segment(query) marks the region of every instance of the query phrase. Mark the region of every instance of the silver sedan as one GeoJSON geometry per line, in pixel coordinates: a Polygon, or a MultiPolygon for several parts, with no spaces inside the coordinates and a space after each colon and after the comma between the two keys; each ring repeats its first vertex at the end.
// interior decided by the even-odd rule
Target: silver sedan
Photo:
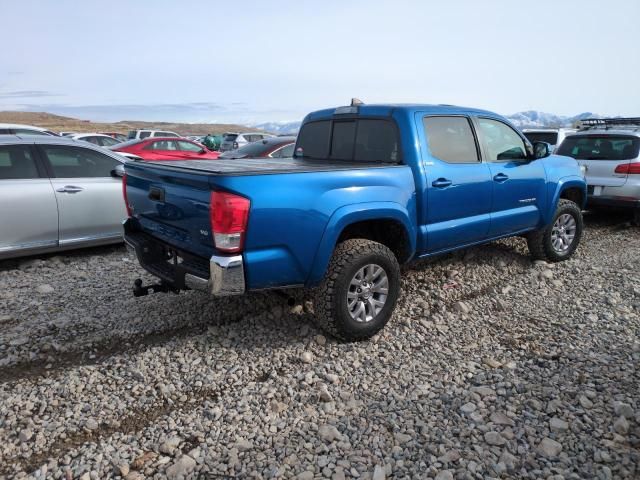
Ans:
{"type": "Polygon", "coordinates": [[[61,250],[122,242],[122,222],[127,216],[122,193],[122,181],[124,158],[113,152],[81,142],[59,137],[37,137],[0,135],[0,259],[61,250]]]}

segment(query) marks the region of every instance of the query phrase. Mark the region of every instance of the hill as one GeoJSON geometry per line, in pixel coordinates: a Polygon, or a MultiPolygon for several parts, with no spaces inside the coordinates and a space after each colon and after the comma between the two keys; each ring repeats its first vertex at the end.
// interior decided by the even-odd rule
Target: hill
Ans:
{"type": "Polygon", "coordinates": [[[219,134],[231,131],[243,132],[256,129],[241,125],[229,124],[196,124],[167,122],[123,121],[112,123],[95,122],[41,112],[0,111],[0,123],[14,123],[32,125],[51,130],[55,132],[68,131],[81,133],[106,132],[117,132],[126,134],[129,130],[142,129],[154,129],[169,130],[183,135],[194,134],[219,134]]]}

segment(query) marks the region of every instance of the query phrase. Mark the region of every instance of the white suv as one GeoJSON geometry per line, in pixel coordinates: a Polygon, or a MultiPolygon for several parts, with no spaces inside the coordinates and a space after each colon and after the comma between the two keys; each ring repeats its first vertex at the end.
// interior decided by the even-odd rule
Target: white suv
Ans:
{"type": "Polygon", "coordinates": [[[583,119],[581,129],[576,133],[568,136],[557,149],[557,154],[573,157],[586,171],[586,179],[588,187],[588,207],[606,206],[633,210],[636,223],[640,221],[640,118],[612,118],[610,119],[583,119]]]}
{"type": "Polygon", "coordinates": [[[152,137],[180,137],[182,136],[174,132],[169,131],[151,130],[144,129],[140,130],[135,130],[129,131],[127,136],[128,140],[141,139],[152,137]]]}
{"type": "Polygon", "coordinates": [[[265,139],[274,137],[274,135],[258,132],[247,132],[243,133],[225,133],[220,147],[220,152],[235,150],[247,144],[265,139]]]}

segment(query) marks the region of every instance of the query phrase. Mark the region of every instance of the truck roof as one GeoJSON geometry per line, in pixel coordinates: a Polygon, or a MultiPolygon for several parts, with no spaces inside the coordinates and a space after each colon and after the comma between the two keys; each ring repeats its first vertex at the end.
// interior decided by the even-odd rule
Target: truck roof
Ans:
{"type": "MultiPolygon", "coordinates": [[[[390,116],[393,111],[398,110],[411,114],[417,112],[425,112],[437,114],[483,114],[492,116],[496,116],[495,112],[474,108],[466,107],[442,104],[413,104],[396,103],[392,104],[364,104],[355,106],[358,115],[369,116],[390,116]]],[[[338,107],[320,110],[310,113],[306,116],[305,121],[331,117],[335,114],[337,109],[349,109],[347,105],[346,107],[338,107]]]]}

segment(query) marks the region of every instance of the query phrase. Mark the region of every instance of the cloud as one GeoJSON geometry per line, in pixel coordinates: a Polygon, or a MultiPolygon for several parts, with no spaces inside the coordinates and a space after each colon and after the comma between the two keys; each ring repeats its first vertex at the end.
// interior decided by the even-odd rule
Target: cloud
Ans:
{"type": "Polygon", "coordinates": [[[61,94],[57,94],[52,92],[41,90],[20,90],[18,91],[0,92],[0,98],[4,99],[27,98],[36,98],[49,97],[62,96],[61,94]]]}

